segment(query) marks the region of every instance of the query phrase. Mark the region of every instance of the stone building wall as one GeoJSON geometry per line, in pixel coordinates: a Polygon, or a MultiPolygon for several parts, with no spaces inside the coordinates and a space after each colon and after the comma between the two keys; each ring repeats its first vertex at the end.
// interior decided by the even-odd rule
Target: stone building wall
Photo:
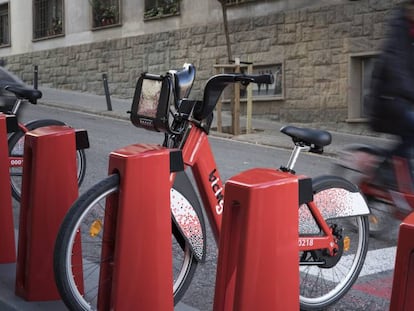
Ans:
{"type": "MultiPolygon", "coordinates": [[[[233,54],[244,60],[250,59],[255,64],[284,63],[284,98],[268,103],[254,103],[254,113],[270,115],[287,122],[338,122],[346,120],[348,107],[347,96],[350,54],[378,51],[385,34],[386,21],[397,1],[383,0],[363,0],[359,1],[348,1],[338,5],[328,5],[289,11],[261,17],[245,18],[230,22],[229,28],[233,54]]],[[[197,81],[191,97],[201,98],[201,89],[206,81],[214,72],[213,66],[217,61],[224,63],[227,58],[224,33],[222,24],[193,27],[179,30],[119,39],[17,55],[6,57],[7,67],[30,84],[33,77],[33,65],[39,65],[39,85],[103,94],[102,74],[107,73],[111,95],[123,98],[132,98],[136,80],[141,72],[162,73],[171,68],[180,68],[185,61],[195,63],[197,70],[197,81]]]]}

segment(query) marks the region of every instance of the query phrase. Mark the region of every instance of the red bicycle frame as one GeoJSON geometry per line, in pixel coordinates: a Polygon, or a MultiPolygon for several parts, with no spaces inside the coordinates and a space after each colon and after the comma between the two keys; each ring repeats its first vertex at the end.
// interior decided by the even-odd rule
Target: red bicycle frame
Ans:
{"type": "Polygon", "coordinates": [[[215,160],[209,143],[207,134],[202,130],[192,125],[182,151],[184,163],[187,167],[191,167],[193,172],[194,177],[202,199],[214,236],[217,242],[220,235],[223,208],[224,204],[224,189],[222,180],[216,166],[215,160]]]}
{"type": "MultiPolygon", "coordinates": [[[[223,182],[217,169],[214,157],[209,143],[207,134],[202,130],[196,126],[192,126],[184,145],[182,151],[184,163],[187,167],[191,167],[202,201],[204,207],[212,229],[214,237],[217,243],[220,236],[224,201],[224,191],[223,182]]],[[[337,239],[314,202],[309,202],[308,207],[319,228],[323,231],[324,235],[300,237],[298,242],[300,251],[304,251],[320,249],[327,249],[333,256],[334,250],[338,248],[337,239]]]]}

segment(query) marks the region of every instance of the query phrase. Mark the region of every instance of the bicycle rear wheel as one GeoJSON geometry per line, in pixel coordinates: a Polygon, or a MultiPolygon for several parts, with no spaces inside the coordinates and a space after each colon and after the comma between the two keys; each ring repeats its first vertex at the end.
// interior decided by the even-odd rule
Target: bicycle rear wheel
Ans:
{"type": "MultiPolygon", "coordinates": [[[[19,131],[12,134],[9,139],[8,144],[9,152],[9,156],[15,157],[22,160],[20,161],[21,165],[10,167],[10,174],[12,195],[17,201],[21,201],[21,193],[23,170],[23,166],[24,142],[25,132],[19,131]]],[[[85,175],[86,171],[86,156],[84,150],[77,150],[76,156],[77,166],[77,171],[78,185],[81,185],[85,175]]],[[[46,120],[37,120],[27,125],[28,130],[33,130],[42,127],[54,125],[64,125],[62,121],[44,119],[46,120]]]]}
{"type": "MultiPolygon", "coordinates": [[[[321,310],[335,303],[346,294],[357,279],[363,266],[368,248],[368,241],[369,233],[368,218],[365,216],[359,216],[336,218],[325,220],[338,240],[339,250],[334,256],[330,256],[325,250],[307,251],[299,253],[300,263],[300,304],[301,310],[321,310]]],[[[323,197],[325,191],[333,188],[346,190],[353,193],[357,191],[354,185],[341,178],[331,177],[324,177],[313,180],[314,202],[318,201],[318,196],[323,197]]]]}
{"type": "MultiPolygon", "coordinates": [[[[105,261],[110,263],[113,259],[111,255],[106,258],[101,257],[102,244],[113,242],[102,239],[106,201],[112,199],[116,199],[119,187],[119,176],[115,174],[107,177],[82,195],[73,205],[64,219],[57,237],[54,256],[54,264],[55,280],[63,301],[72,310],[96,310],[97,306],[100,265],[105,261]],[[75,265],[74,255],[79,255],[74,247],[75,240],[79,238],[80,234],[82,249],[82,268],[79,274],[79,267],[75,265]]],[[[177,303],[187,288],[193,276],[197,263],[187,243],[183,243],[179,231],[173,228],[173,275],[174,279],[173,290],[175,303],[177,303]]],[[[112,282],[109,277],[106,282],[112,282]]],[[[149,250],[142,250],[149,253],[149,250]]]]}

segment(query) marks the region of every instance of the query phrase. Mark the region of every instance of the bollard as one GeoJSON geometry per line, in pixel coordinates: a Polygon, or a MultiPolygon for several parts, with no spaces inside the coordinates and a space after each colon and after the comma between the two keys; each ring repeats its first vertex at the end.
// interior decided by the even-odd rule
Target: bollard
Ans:
{"type": "Polygon", "coordinates": [[[105,95],[107,105],[107,109],[108,111],[112,111],[112,107],[110,95],[108,84],[107,75],[105,74],[102,75],[103,81],[103,83],[105,95]]]}
{"type": "Polygon", "coordinates": [[[0,179],[0,237],[0,263],[10,263],[16,261],[16,255],[15,242],[14,227],[12,203],[11,195],[9,165],[7,133],[9,133],[17,130],[17,120],[15,116],[7,116],[0,113],[0,179]]]}
{"type": "Polygon", "coordinates": [[[298,228],[299,184],[297,176],[270,169],[253,169],[233,177],[226,184],[225,201],[222,226],[222,235],[220,239],[214,305],[214,311],[281,310],[299,310],[299,289],[298,228]]]}
{"type": "Polygon", "coordinates": [[[101,280],[112,279],[112,282],[104,282],[99,286],[98,305],[98,310],[137,310],[160,311],[173,310],[173,288],[171,234],[170,193],[171,184],[170,179],[170,171],[183,170],[181,154],[159,146],[138,144],[129,146],[112,152],[110,156],[109,167],[110,174],[116,171],[120,174],[120,189],[118,198],[107,202],[105,219],[104,238],[115,239],[114,245],[102,249],[102,255],[105,259],[110,251],[114,253],[114,262],[101,266],[100,276],[101,280]],[[171,165],[177,162],[173,158],[181,161],[176,169],[171,169],[171,165]],[[112,211],[117,211],[116,219],[108,219],[109,215],[113,215],[112,211]]]}
{"type": "Polygon", "coordinates": [[[34,70],[33,75],[34,73],[33,82],[33,87],[34,89],[38,89],[38,66],[36,65],[34,65],[34,70]]]}
{"type": "Polygon", "coordinates": [[[393,282],[390,306],[390,311],[408,311],[413,309],[414,303],[414,213],[410,213],[400,225],[397,247],[393,282]]]}
{"type": "MultiPolygon", "coordinates": [[[[56,238],[61,222],[69,208],[78,196],[76,153],[76,135],[75,130],[67,126],[49,126],[36,129],[27,133],[25,139],[21,206],[20,211],[15,293],[28,301],[51,300],[58,300],[60,296],[55,285],[53,270],[53,252],[56,238]]],[[[86,131],[82,132],[86,135],[86,131]]]]}

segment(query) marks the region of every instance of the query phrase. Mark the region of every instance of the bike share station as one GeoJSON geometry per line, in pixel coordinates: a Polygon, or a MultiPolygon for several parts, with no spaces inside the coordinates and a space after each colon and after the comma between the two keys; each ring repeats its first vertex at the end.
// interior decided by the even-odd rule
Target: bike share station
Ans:
{"type": "MultiPolygon", "coordinates": [[[[227,180],[216,279],[213,311],[288,310],[299,310],[298,206],[312,200],[312,185],[310,179],[267,168],[255,168],[240,173],[227,180]]],[[[114,249],[103,249],[102,252],[114,252],[114,262],[101,267],[102,275],[111,274],[112,280],[111,284],[99,287],[99,310],[132,310],[165,311],[174,309],[172,290],[173,277],[172,272],[171,223],[170,199],[171,173],[183,170],[184,166],[180,150],[167,149],[158,145],[136,144],[113,151],[109,158],[109,173],[118,172],[121,180],[118,197],[108,202],[107,208],[117,210],[115,219],[105,219],[104,235],[115,237],[114,249]],[[152,249],[142,253],[141,249],[152,249]]],[[[29,302],[60,300],[54,281],[53,270],[53,250],[58,229],[66,212],[78,196],[76,149],[89,147],[87,132],[64,126],[51,126],[37,129],[25,134],[23,178],[18,237],[17,259],[15,253],[15,239],[9,177],[7,133],[17,121],[0,113],[0,156],[5,160],[0,162],[0,176],[2,184],[0,195],[0,264],[16,262],[15,294],[29,302]]],[[[391,304],[391,310],[408,310],[413,305],[414,271],[413,248],[414,218],[411,214],[401,226],[391,304]]]]}
{"type": "Polygon", "coordinates": [[[3,159],[0,163],[0,185],[2,185],[0,188],[0,264],[15,262],[16,258],[13,214],[12,205],[11,189],[7,186],[10,184],[10,179],[8,161],[8,153],[7,134],[15,131],[18,129],[17,118],[14,116],[7,116],[3,114],[0,114],[0,159],[3,159]]]}
{"type": "MultiPolygon", "coordinates": [[[[298,213],[283,214],[277,206],[281,204],[292,206],[292,211],[296,211],[301,193],[306,200],[312,197],[309,181],[273,170],[255,169],[236,175],[228,182],[225,200],[225,212],[223,220],[223,237],[220,244],[220,248],[214,310],[250,310],[254,307],[276,310],[298,310],[299,303],[298,280],[298,213]],[[277,236],[281,243],[270,243],[269,236],[277,236]],[[253,291],[251,284],[256,284],[253,291]]],[[[111,153],[109,163],[109,172],[118,171],[122,179],[119,199],[111,207],[118,209],[115,256],[113,268],[113,281],[109,288],[101,287],[100,309],[131,310],[174,310],[172,292],[172,266],[170,196],[170,173],[184,169],[180,151],[167,149],[159,145],[129,145],[111,153]],[[138,249],[134,252],[131,244],[152,249],[151,255],[143,256],[138,249]],[[138,234],[130,235],[131,230],[139,230],[138,234]]],[[[15,294],[28,302],[60,300],[54,283],[52,257],[56,234],[63,217],[78,195],[75,148],[86,148],[88,144],[86,131],[78,131],[66,126],[51,126],[37,129],[27,134],[25,138],[22,194],[17,259],[15,255],[15,242],[10,187],[2,187],[1,200],[1,263],[16,262],[15,294]]],[[[13,118],[0,115],[0,140],[3,159],[8,159],[6,118],[8,123],[13,118]]],[[[0,174],[5,185],[10,184],[7,161],[1,161],[0,174]]],[[[111,228],[105,228],[109,235],[111,228]]]]}
{"type": "MultiPolygon", "coordinates": [[[[312,199],[311,180],[270,169],[254,169],[242,173],[230,179],[226,185],[225,206],[222,228],[223,235],[220,239],[214,310],[250,310],[254,308],[278,310],[294,310],[299,308],[298,231],[298,205],[312,199]],[[291,206],[291,213],[285,215],[286,205],[291,206]],[[274,242],[268,237],[277,237],[278,241],[274,242]]],[[[107,286],[100,286],[99,310],[173,310],[172,276],[171,222],[170,199],[170,173],[184,169],[181,151],[168,149],[157,145],[137,144],[118,149],[110,154],[109,172],[119,171],[121,179],[118,200],[110,200],[108,208],[119,210],[115,219],[105,220],[105,235],[115,235],[115,248],[101,251],[115,251],[114,262],[101,270],[101,274],[112,273],[112,283],[107,286]],[[139,248],[131,248],[130,244],[153,250],[143,255],[139,248]]],[[[16,261],[15,294],[28,302],[60,300],[53,278],[53,250],[58,229],[66,212],[78,196],[76,157],[76,148],[88,148],[87,131],[77,131],[67,126],[49,126],[28,132],[25,137],[22,194],[19,223],[17,254],[16,258],[10,187],[3,187],[1,218],[2,232],[1,258],[3,263],[16,261]]],[[[3,158],[7,160],[7,137],[4,116],[0,116],[0,127],[3,158]]],[[[9,185],[9,178],[7,161],[2,161],[3,185],[9,185]]]]}
{"type": "MultiPolygon", "coordinates": [[[[29,302],[60,300],[55,284],[53,272],[53,252],[56,236],[62,220],[67,211],[78,196],[76,150],[88,148],[89,144],[86,130],[76,130],[68,126],[52,126],[40,128],[27,133],[25,137],[22,191],[22,198],[20,208],[17,250],[16,258],[16,243],[10,186],[8,155],[7,132],[18,130],[16,117],[0,114],[0,156],[3,160],[0,164],[1,191],[0,198],[0,264],[12,263],[9,267],[15,267],[15,282],[14,287],[15,295],[29,302]]],[[[22,301],[9,297],[13,302],[5,307],[16,309],[42,309],[40,305],[31,305],[22,301]]],[[[0,280],[11,286],[12,279],[0,280]]],[[[59,303],[59,308],[64,309],[64,305],[59,303]]],[[[7,276],[11,276],[12,271],[8,271],[7,276]]]]}
{"type": "Polygon", "coordinates": [[[390,304],[390,311],[408,311],[413,309],[414,303],[414,213],[409,214],[401,224],[399,232],[395,265],[391,299],[390,304]]]}
{"type": "MultiPolygon", "coordinates": [[[[230,179],[226,185],[225,204],[222,228],[223,236],[220,241],[214,310],[251,310],[255,308],[262,310],[298,310],[299,306],[298,218],[297,214],[300,198],[305,202],[313,197],[310,180],[269,169],[254,169],[240,174],[230,179]],[[286,215],[280,205],[290,205],[293,212],[286,215]],[[271,236],[277,236],[280,242],[272,242],[271,236]]],[[[169,179],[170,173],[183,168],[180,150],[174,151],[154,145],[131,145],[111,153],[109,168],[110,172],[118,171],[121,177],[120,196],[110,207],[118,210],[115,240],[115,249],[112,288],[99,288],[104,294],[98,304],[102,310],[173,310],[172,282],[171,223],[169,179]],[[150,256],[143,256],[139,249],[135,250],[127,246],[133,244],[152,250],[150,256]],[[131,236],[130,232],[138,230],[138,234],[131,236]],[[148,281],[140,282],[143,278],[148,281]]]]}
{"type": "MultiPolygon", "coordinates": [[[[299,310],[298,205],[312,200],[312,191],[311,180],[272,169],[254,169],[242,173],[230,179],[226,184],[222,230],[220,241],[214,304],[214,310],[251,310],[255,308],[262,310],[299,310]],[[276,242],[268,237],[278,237],[276,242]]],[[[172,290],[173,278],[172,271],[171,222],[170,200],[171,174],[184,169],[181,150],[168,149],[157,145],[135,144],[111,152],[109,162],[109,174],[116,172],[120,175],[119,195],[116,199],[107,201],[107,209],[118,211],[115,219],[105,219],[104,239],[114,239],[114,249],[102,249],[102,256],[106,259],[106,252],[114,252],[114,262],[101,267],[100,279],[108,279],[106,274],[112,274],[112,282],[106,286],[99,285],[98,304],[99,310],[154,310],[165,311],[174,309],[172,290]],[[145,257],[141,249],[152,249],[145,257]],[[135,248],[128,245],[140,245],[135,248]]],[[[134,114],[146,113],[133,105],[131,115],[132,123],[147,127],[154,126],[164,126],[148,114],[143,116],[134,114]]],[[[162,92],[152,92],[154,98],[163,98],[162,92]]],[[[141,97],[135,94],[134,98],[151,98],[151,93],[141,97]]],[[[158,107],[158,100],[151,99],[158,107]]],[[[145,108],[154,111],[154,106],[145,108]]],[[[106,215],[116,214],[107,211],[106,215]]],[[[152,90],[158,86],[154,83],[152,90]]]]}

